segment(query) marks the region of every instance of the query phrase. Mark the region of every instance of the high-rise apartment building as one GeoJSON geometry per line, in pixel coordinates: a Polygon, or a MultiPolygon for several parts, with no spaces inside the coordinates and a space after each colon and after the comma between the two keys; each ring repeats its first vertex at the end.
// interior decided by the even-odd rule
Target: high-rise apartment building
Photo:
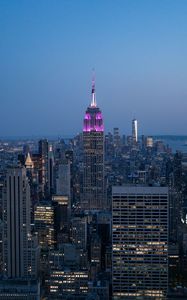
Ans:
{"type": "Polygon", "coordinates": [[[93,81],[92,86],[92,100],[90,106],[87,108],[84,119],[83,136],[83,149],[84,155],[83,168],[84,166],[83,175],[83,196],[81,200],[81,208],[89,210],[98,210],[102,209],[106,207],[105,201],[104,184],[104,130],[103,119],[102,114],[96,103],[95,89],[95,85],[93,81]]]}
{"type": "Polygon", "coordinates": [[[46,250],[54,247],[54,208],[51,201],[44,200],[42,201],[41,201],[35,205],[34,214],[34,225],[35,231],[38,235],[38,239],[41,250],[46,250]]]}
{"type": "Polygon", "coordinates": [[[23,167],[14,167],[7,170],[5,185],[3,192],[3,270],[5,278],[14,279],[25,279],[36,278],[37,274],[37,261],[38,249],[36,240],[31,235],[31,227],[30,229],[31,218],[30,188],[26,174],[26,169],[23,167]]]}
{"type": "Polygon", "coordinates": [[[113,299],[146,299],[165,299],[167,293],[168,279],[168,188],[164,187],[127,186],[126,186],[113,187],[113,231],[112,236],[113,258],[113,299]]]}

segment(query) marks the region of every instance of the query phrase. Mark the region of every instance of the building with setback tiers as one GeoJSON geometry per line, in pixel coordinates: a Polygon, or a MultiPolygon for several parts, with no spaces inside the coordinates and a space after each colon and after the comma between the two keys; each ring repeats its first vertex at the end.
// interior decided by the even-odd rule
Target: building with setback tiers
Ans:
{"type": "Polygon", "coordinates": [[[90,106],[87,108],[84,119],[83,136],[83,151],[84,155],[83,168],[84,166],[83,175],[83,193],[81,201],[81,208],[88,210],[100,210],[106,207],[105,201],[104,184],[104,129],[102,113],[96,103],[95,90],[95,84],[93,80],[92,85],[92,98],[90,106]]]}

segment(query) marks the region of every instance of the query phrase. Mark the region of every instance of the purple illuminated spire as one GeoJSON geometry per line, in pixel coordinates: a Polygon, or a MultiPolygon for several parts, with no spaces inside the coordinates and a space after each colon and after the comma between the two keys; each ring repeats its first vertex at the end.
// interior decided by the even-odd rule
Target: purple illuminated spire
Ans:
{"type": "Polygon", "coordinates": [[[104,130],[104,128],[102,114],[99,108],[97,107],[95,93],[95,79],[93,75],[92,84],[92,97],[91,104],[87,109],[84,119],[84,125],[83,132],[89,132],[93,131],[98,132],[103,132],[104,130]]]}

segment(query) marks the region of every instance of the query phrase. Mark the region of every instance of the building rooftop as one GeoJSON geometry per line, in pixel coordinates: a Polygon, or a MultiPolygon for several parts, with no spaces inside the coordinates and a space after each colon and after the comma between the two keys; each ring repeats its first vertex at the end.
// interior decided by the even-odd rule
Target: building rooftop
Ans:
{"type": "Polygon", "coordinates": [[[167,194],[168,192],[168,187],[157,187],[143,186],[137,185],[135,186],[129,185],[125,186],[113,186],[112,189],[112,193],[115,194],[167,194]]]}

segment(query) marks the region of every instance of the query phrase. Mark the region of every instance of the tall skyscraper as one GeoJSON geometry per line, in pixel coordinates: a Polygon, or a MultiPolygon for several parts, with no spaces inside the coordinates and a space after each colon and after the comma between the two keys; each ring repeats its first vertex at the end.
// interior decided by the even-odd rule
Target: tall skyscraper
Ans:
{"type": "Polygon", "coordinates": [[[7,171],[5,186],[3,193],[3,261],[4,277],[12,279],[24,279],[36,278],[37,274],[37,252],[38,250],[36,241],[31,235],[31,230],[30,226],[31,220],[31,216],[30,189],[27,176],[26,175],[26,169],[23,167],[18,167],[14,168],[9,168],[7,171]]]}
{"type": "Polygon", "coordinates": [[[44,195],[48,195],[48,184],[47,186],[48,180],[48,167],[49,167],[48,163],[49,145],[47,139],[42,139],[44,140],[40,140],[38,144],[39,148],[39,155],[41,160],[40,164],[39,177],[39,183],[41,192],[41,196],[44,197],[44,195]]]}
{"type": "Polygon", "coordinates": [[[70,162],[63,162],[65,163],[60,163],[58,166],[56,182],[56,195],[59,195],[68,196],[70,200],[71,192],[71,168],[70,162]]]}
{"type": "Polygon", "coordinates": [[[138,124],[136,119],[133,119],[132,122],[132,134],[133,144],[136,144],[138,141],[138,124]]]}
{"type": "Polygon", "coordinates": [[[48,185],[48,191],[49,195],[52,195],[54,192],[54,157],[52,145],[49,146],[48,159],[48,177],[47,181],[48,185]]]}
{"type": "Polygon", "coordinates": [[[126,186],[113,187],[113,242],[113,299],[139,299],[140,296],[143,299],[165,299],[167,293],[168,277],[168,188],[164,187],[127,186],[126,186]]]}
{"type": "Polygon", "coordinates": [[[104,209],[105,207],[104,179],[104,129],[102,113],[96,103],[95,88],[95,84],[93,80],[92,85],[92,98],[90,106],[87,108],[84,119],[83,136],[83,149],[84,155],[83,168],[84,166],[83,175],[83,196],[81,200],[81,209],[96,210],[104,209]]]}
{"type": "Polygon", "coordinates": [[[52,200],[54,204],[54,218],[55,222],[54,223],[55,227],[55,231],[57,242],[58,243],[64,242],[68,237],[69,235],[68,231],[69,227],[70,218],[71,214],[71,206],[70,199],[68,196],[64,195],[53,195],[52,198],[52,200]]]}
{"type": "Polygon", "coordinates": [[[34,214],[34,228],[38,235],[38,241],[41,248],[41,250],[47,250],[54,247],[54,208],[51,202],[51,201],[50,201],[45,200],[41,201],[35,205],[34,214]]]}

